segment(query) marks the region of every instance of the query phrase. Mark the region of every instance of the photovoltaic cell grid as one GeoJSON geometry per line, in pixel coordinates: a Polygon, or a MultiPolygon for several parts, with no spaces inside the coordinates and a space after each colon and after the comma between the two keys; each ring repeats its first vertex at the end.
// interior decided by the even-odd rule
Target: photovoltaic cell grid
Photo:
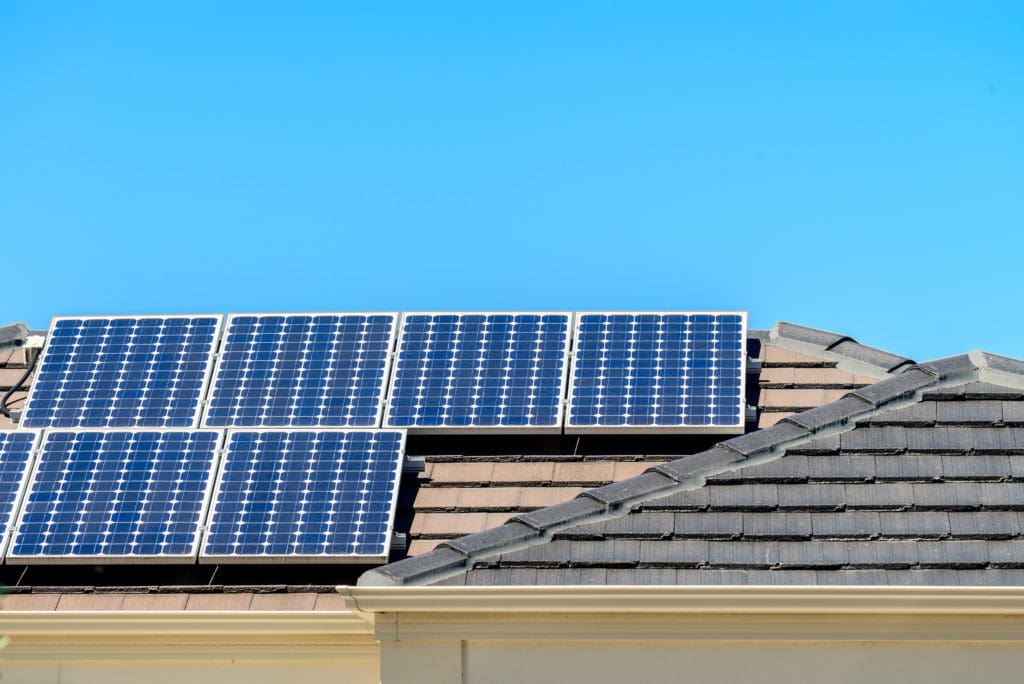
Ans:
{"type": "Polygon", "coordinates": [[[31,389],[20,427],[35,428],[71,428],[192,427],[198,424],[199,410],[220,324],[220,316],[175,316],[165,317],[56,318],[48,336],[45,351],[31,389]]]}
{"type": "Polygon", "coordinates": [[[31,454],[38,436],[35,432],[0,431],[0,554],[6,549],[15,518],[17,507],[31,467],[31,454]]]}
{"type": "Polygon", "coordinates": [[[407,314],[403,320],[385,423],[385,427],[432,428],[486,428],[512,430],[526,428],[546,428],[560,430],[567,361],[571,313],[439,314],[407,314]]]}
{"type": "Polygon", "coordinates": [[[213,480],[220,433],[212,431],[58,431],[46,432],[7,558],[27,562],[67,562],[144,559],[153,562],[193,562],[197,553],[200,529],[213,480]]]}
{"type": "Polygon", "coordinates": [[[742,428],[744,422],[742,389],[744,384],[745,313],[592,313],[578,316],[567,428],[702,428],[742,428]]]}
{"type": "Polygon", "coordinates": [[[203,427],[377,427],[380,420],[396,323],[395,314],[231,315],[214,376],[210,399],[204,417],[203,427]]]}
{"type": "Polygon", "coordinates": [[[230,431],[200,558],[222,562],[243,562],[283,560],[387,561],[404,449],[404,432],[398,431],[354,430],[230,431]]]}

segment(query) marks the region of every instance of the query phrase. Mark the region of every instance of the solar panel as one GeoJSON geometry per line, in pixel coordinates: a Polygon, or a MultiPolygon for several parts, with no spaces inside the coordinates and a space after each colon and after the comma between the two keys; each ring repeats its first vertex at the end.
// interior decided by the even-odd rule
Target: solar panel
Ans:
{"type": "Polygon", "coordinates": [[[210,397],[203,421],[205,427],[379,427],[398,314],[383,314],[281,314],[231,315],[215,371],[210,397]]]}
{"type": "Polygon", "coordinates": [[[643,431],[733,433],[744,431],[745,350],[746,313],[578,313],[566,432],[639,432],[643,431]]]}
{"type": "Polygon", "coordinates": [[[55,318],[51,327],[37,373],[29,394],[20,427],[35,428],[74,428],[193,427],[198,425],[199,411],[219,332],[221,316],[164,316],[55,318]]]}
{"type": "Polygon", "coordinates": [[[420,432],[469,431],[483,429],[495,432],[560,432],[570,336],[571,313],[416,313],[404,314],[384,427],[406,427],[420,432]]]}
{"type": "Polygon", "coordinates": [[[198,548],[199,534],[213,482],[220,431],[209,430],[127,431],[89,431],[46,431],[28,488],[7,559],[23,563],[129,562],[139,560],[159,563],[194,562],[198,548]]]}
{"type": "Polygon", "coordinates": [[[200,560],[225,563],[290,561],[295,562],[387,562],[404,451],[404,431],[336,430],[273,430],[229,431],[200,560]]]}
{"type": "Polygon", "coordinates": [[[26,431],[21,432],[9,431],[0,431],[0,556],[6,550],[15,517],[31,467],[32,453],[38,439],[38,433],[26,431]]]}

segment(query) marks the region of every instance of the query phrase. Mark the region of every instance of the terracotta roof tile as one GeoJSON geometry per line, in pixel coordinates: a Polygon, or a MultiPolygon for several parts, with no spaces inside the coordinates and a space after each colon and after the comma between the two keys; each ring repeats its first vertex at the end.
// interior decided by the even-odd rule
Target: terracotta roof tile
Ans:
{"type": "Polygon", "coordinates": [[[314,610],[318,594],[312,593],[267,593],[267,594],[253,594],[249,609],[254,611],[258,610],[265,611],[309,611],[314,610]]]}
{"type": "Polygon", "coordinates": [[[123,594],[107,593],[94,594],[89,593],[85,594],[61,594],[57,607],[57,611],[74,611],[117,610],[121,609],[125,597],[123,594]]]}
{"type": "Polygon", "coordinates": [[[209,594],[195,594],[189,595],[185,610],[210,611],[228,611],[249,610],[254,594],[246,593],[211,593],[209,594]]]}

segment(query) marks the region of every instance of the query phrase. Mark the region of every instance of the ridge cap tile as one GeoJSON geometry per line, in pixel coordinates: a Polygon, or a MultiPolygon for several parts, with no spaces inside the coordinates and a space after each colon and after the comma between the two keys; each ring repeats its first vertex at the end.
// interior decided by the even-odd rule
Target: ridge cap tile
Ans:
{"type": "Polygon", "coordinates": [[[984,351],[981,351],[980,354],[984,361],[987,367],[993,370],[1001,371],[1019,375],[1024,375],[1024,360],[1017,359],[984,351]]]}
{"type": "Polygon", "coordinates": [[[531,538],[539,537],[539,531],[521,522],[513,520],[497,527],[442,542],[438,546],[452,549],[468,557],[494,549],[504,545],[524,541],[531,538]]]}
{"type": "Polygon", "coordinates": [[[602,503],[610,509],[617,508],[627,501],[648,496],[653,496],[660,492],[675,486],[678,482],[669,476],[656,471],[649,470],[639,475],[600,487],[582,492],[579,496],[593,499],[602,503]]]}
{"type": "Polygon", "coordinates": [[[781,421],[771,427],[755,430],[744,435],[729,439],[719,443],[722,447],[727,448],[743,456],[748,456],[755,453],[772,449],[784,443],[813,434],[808,429],[793,423],[781,421]]]}
{"type": "Polygon", "coordinates": [[[879,408],[898,399],[910,396],[918,390],[936,383],[937,378],[934,373],[917,367],[911,367],[904,372],[851,392],[846,396],[854,396],[871,403],[875,408],[879,408]]]}
{"type": "Polygon", "coordinates": [[[873,410],[875,406],[870,401],[855,394],[849,394],[838,400],[788,416],[780,421],[794,424],[812,433],[826,427],[847,424],[850,419],[873,410]]]}
{"type": "Polygon", "coordinates": [[[445,547],[440,547],[419,556],[407,558],[381,567],[371,569],[359,577],[358,584],[362,585],[373,584],[404,584],[414,579],[466,566],[466,555],[453,549],[445,547]]]}
{"type": "Polygon", "coordinates": [[[595,498],[580,496],[565,502],[527,513],[514,516],[510,521],[521,523],[541,532],[559,525],[571,523],[607,510],[607,506],[595,498]]]}
{"type": "Polygon", "coordinates": [[[845,340],[855,341],[851,337],[824,330],[783,321],[779,321],[776,326],[776,338],[787,338],[819,346],[826,350],[845,340]]]}
{"type": "Polygon", "coordinates": [[[646,472],[657,472],[679,482],[715,469],[745,460],[745,457],[730,449],[717,445],[710,449],[649,468],[646,472]]]}

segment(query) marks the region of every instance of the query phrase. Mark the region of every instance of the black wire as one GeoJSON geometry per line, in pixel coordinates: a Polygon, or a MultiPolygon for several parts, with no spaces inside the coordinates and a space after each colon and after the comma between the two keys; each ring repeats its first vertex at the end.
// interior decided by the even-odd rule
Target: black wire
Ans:
{"type": "Polygon", "coordinates": [[[10,398],[14,393],[20,389],[34,369],[41,353],[37,351],[33,356],[32,360],[25,372],[17,382],[13,384],[11,388],[6,392],[0,401],[0,413],[10,420],[11,416],[10,411],[7,405],[10,398]]]}

